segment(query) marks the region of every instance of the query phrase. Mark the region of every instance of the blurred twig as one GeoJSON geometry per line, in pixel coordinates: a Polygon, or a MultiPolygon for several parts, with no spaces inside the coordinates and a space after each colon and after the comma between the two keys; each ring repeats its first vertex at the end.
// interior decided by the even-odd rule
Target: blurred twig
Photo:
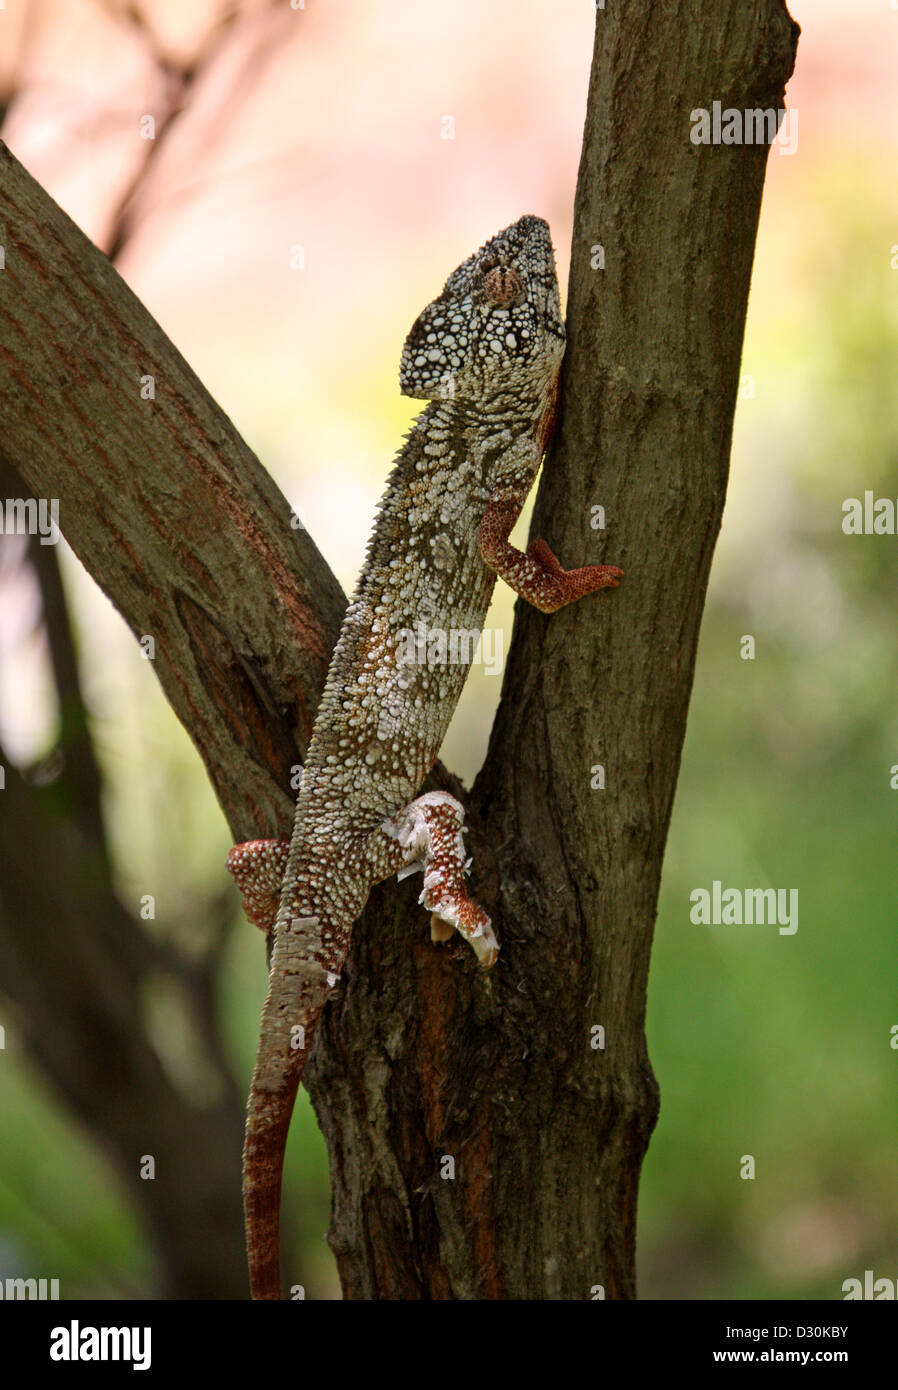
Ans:
{"type": "MultiPolygon", "coordinates": [[[[3,993],[12,1004],[30,1052],[70,1108],[100,1139],[155,1234],[164,1290],[185,1297],[240,1296],[243,1292],[238,1167],[243,1105],[222,1046],[216,1004],[225,914],[217,902],[215,934],[202,958],[192,960],[171,941],[152,938],[116,895],[102,812],[102,778],[94,753],[55,548],[32,541],[23,563],[32,565],[41,588],[43,616],[59,711],[59,736],[49,765],[59,770],[50,780],[20,774],[0,752],[8,776],[4,799],[7,833],[0,837],[0,968],[3,993]],[[145,980],[160,973],[179,984],[177,994],[216,1078],[212,1103],[197,1105],[187,1099],[164,1072],[147,1029],[143,1006],[145,980]],[[138,1182],[140,1152],[153,1152],[160,1169],[155,1182],[138,1182]],[[203,1226],[203,1242],[185,1240],[184,1231],[203,1226]]],[[[0,496],[28,494],[14,470],[0,458],[0,496]]]]}
{"type": "MultiPolygon", "coordinates": [[[[142,141],[142,159],[119,198],[111,219],[105,248],[110,259],[116,262],[140,221],[135,210],[137,198],[170,142],[172,133],[193,99],[197,90],[242,23],[246,31],[247,54],[236,72],[234,84],[223,93],[216,120],[209,120],[205,152],[210,150],[213,132],[220,134],[255,82],[261,66],[269,59],[273,38],[280,35],[281,23],[271,26],[264,25],[264,13],[247,16],[240,2],[225,6],[201,40],[189,62],[180,61],[170,55],[151,27],[142,8],[133,0],[117,7],[111,0],[97,0],[103,9],[138,32],[165,87],[167,95],[165,107],[158,115],[154,138],[142,141]]],[[[289,9],[271,2],[270,10],[282,22],[289,19],[289,9]]]]}

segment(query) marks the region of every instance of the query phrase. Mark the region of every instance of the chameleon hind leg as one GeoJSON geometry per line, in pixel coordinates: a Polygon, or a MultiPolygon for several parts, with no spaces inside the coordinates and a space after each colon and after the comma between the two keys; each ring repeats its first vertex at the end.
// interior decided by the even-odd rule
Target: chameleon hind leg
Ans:
{"type": "Polygon", "coordinates": [[[231,849],[226,860],[226,866],[234,879],[241,894],[245,913],[251,922],[265,932],[270,934],[274,929],[290,844],[289,840],[268,839],[240,843],[231,849]]]}
{"type": "Polygon", "coordinates": [[[367,841],[366,854],[373,882],[379,882],[395,873],[401,879],[418,870],[424,871],[424,884],[419,900],[431,913],[431,935],[433,940],[447,940],[456,929],[473,949],[479,961],[486,967],[494,965],[499,949],[489,916],[468,894],[464,877],[468,862],[462,835],[465,810],[454,797],[444,792],[430,792],[423,795],[383,822],[367,841]]]}
{"type": "MultiPolygon", "coordinates": [[[[464,809],[448,792],[426,793],[383,822],[366,840],[363,851],[371,885],[396,874],[400,879],[423,869],[424,885],[419,901],[431,911],[431,936],[434,941],[448,940],[457,930],[471,946],[481,963],[488,967],[494,963],[499,949],[488,914],[469,896],[464,879],[467,857],[462,836],[464,809]]],[[[248,919],[266,933],[274,931],[290,841],[270,839],[245,842],[232,847],[225,862],[239,889],[248,919]]]]}
{"type": "MultiPolygon", "coordinates": [[[[245,913],[252,923],[268,934],[274,931],[290,845],[290,839],[269,839],[243,842],[232,847],[226,859],[226,867],[234,879],[241,894],[245,913]]],[[[303,769],[294,785],[297,792],[301,789],[304,773],[303,769]]]]}

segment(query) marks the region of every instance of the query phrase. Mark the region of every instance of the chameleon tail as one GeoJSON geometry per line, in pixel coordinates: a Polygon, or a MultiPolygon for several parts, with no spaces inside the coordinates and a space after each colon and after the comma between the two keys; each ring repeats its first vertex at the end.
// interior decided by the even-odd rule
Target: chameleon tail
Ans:
{"type": "Polygon", "coordinates": [[[307,953],[316,919],[297,919],[276,937],[267,998],[263,1011],[258,1054],[248,1104],[244,1151],[244,1201],[251,1298],[277,1300],[281,1297],[279,1242],[281,1186],[285,1144],[297,1092],[312,1038],[336,978],[307,953]]]}
{"type": "MultiPolygon", "coordinates": [[[[323,920],[293,915],[297,900],[289,895],[277,909],[283,880],[295,882],[295,869],[289,864],[290,841],[262,840],[236,845],[228,855],[227,866],[239,886],[248,918],[272,936],[273,944],[268,992],[262,1015],[259,1046],[248,1105],[243,1162],[245,1223],[252,1298],[276,1300],[281,1298],[279,1247],[280,1204],[284,1149],[296,1095],[315,1030],[336,977],[315,958],[322,954],[323,920]]],[[[333,944],[344,937],[328,923],[326,933],[334,959],[333,944]]]]}
{"type": "Polygon", "coordinates": [[[279,1300],[281,1296],[280,1253],[280,1206],[284,1148],[301,1072],[300,1066],[295,1066],[285,1088],[277,1094],[252,1091],[249,1103],[243,1157],[244,1184],[243,1189],[245,1224],[251,1295],[254,1300],[279,1300]]]}

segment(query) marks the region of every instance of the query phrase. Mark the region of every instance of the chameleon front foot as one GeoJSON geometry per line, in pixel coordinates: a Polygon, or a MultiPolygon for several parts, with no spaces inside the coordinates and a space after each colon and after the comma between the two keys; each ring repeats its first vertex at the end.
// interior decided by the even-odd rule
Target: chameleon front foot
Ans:
{"type": "Polygon", "coordinates": [[[534,596],[531,601],[544,612],[553,612],[573,601],[604,588],[617,586],[624,573],[618,566],[592,565],[565,571],[544,539],[536,539],[528,546],[527,557],[538,567],[538,575],[531,581],[534,596]]]}
{"type": "Polygon", "coordinates": [[[511,545],[508,538],[521,510],[527,491],[509,492],[498,491],[490,500],[478,529],[478,545],[482,560],[502,577],[516,593],[542,612],[551,613],[588,594],[607,587],[616,587],[624,572],[616,566],[593,565],[565,571],[544,539],[534,539],[525,554],[511,545]]]}

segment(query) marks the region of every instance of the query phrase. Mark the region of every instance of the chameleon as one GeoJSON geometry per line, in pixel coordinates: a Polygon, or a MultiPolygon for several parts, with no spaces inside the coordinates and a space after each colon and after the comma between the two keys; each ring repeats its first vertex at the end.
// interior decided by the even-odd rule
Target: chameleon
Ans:
{"type": "Polygon", "coordinates": [[[397,456],[381,500],[359,581],[335,646],[302,771],[291,840],[254,840],[233,847],[226,860],[250,920],[270,935],[270,975],[247,1111],[243,1189],[251,1295],[255,1299],[280,1299],[279,1218],[284,1149],[295,1098],[318,1023],[346,960],[351,932],[375,883],[423,871],[419,902],[431,913],[431,938],[440,942],[460,933],[484,969],[494,966],[500,949],[489,915],[467,892],[463,805],[445,791],[417,795],[438,754],[471,664],[470,646],[453,662],[434,660],[434,647],[419,634],[482,631],[497,576],[545,614],[600,589],[617,586],[623,572],[610,564],[564,570],[544,540],[533,539],[525,555],[509,541],[554,429],[565,337],[550,230],[540,217],[526,215],[490,239],[449,276],[442,291],[416,319],[401,351],[400,391],[426,402],[397,456]]]}

